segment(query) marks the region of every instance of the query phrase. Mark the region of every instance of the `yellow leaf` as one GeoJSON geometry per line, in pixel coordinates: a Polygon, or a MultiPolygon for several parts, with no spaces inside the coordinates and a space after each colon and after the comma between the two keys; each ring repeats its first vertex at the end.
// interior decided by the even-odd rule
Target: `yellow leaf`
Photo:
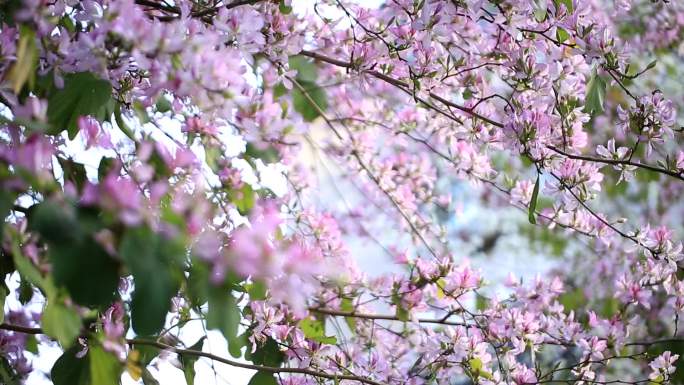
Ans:
{"type": "Polygon", "coordinates": [[[140,356],[139,350],[133,350],[127,355],[126,370],[129,374],[133,380],[137,381],[141,378],[143,370],[138,363],[140,356]]]}
{"type": "Polygon", "coordinates": [[[35,80],[36,67],[38,59],[38,52],[35,40],[35,31],[23,25],[20,30],[20,37],[17,49],[17,60],[10,70],[8,77],[12,84],[15,95],[20,92],[28,80],[29,86],[33,87],[35,80]]]}

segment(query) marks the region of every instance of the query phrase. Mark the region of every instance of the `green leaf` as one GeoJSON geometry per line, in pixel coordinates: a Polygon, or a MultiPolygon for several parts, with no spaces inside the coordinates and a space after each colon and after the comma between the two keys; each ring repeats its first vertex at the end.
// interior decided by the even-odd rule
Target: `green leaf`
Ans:
{"type": "Polygon", "coordinates": [[[66,244],[53,244],[49,249],[49,255],[53,265],[53,273],[56,284],[67,288],[71,297],[76,303],[87,306],[103,308],[110,304],[115,298],[119,280],[118,263],[89,235],[85,240],[81,242],[66,244]]]}
{"type": "Polygon", "coordinates": [[[556,36],[557,40],[561,43],[563,43],[568,40],[571,36],[565,29],[558,27],[557,26],[556,32],[556,36]]]}
{"type": "Polygon", "coordinates": [[[51,370],[50,376],[54,385],[91,385],[90,358],[90,354],[80,358],[75,356],[83,347],[79,345],[75,345],[64,352],[54,364],[51,370]]]}
{"type": "Polygon", "coordinates": [[[111,353],[107,352],[100,346],[90,346],[88,354],[90,363],[90,373],[93,385],[119,385],[123,367],[117,358],[111,353]]]}
{"type": "Polygon", "coordinates": [[[171,305],[171,299],[177,292],[178,286],[173,277],[171,267],[174,261],[174,251],[166,247],[169,242],[147,227],[139,227],[137,228],[129,228],[124,235],[120,247],[120,254],[129,268],[134,278],[135,289],[132,296],[131,309],[131,320],[133,329],[139,335],[152,335],[158,332],[162,328],[171,305]]]}
{"type": "MultiPolygon", "coordinates": [[[[4,306],[6,298],[9,293],[9,289],[3,281],[1,285],[0,283],[0,309],[4,309],[4,306]]],[[[0,312],[0,322],[1,324],[4,320],[4,310],[0,312]]]]}
{"type": "MultiPolygon", "coordinates": [[[[354,309],[353,300],[350,298],[344,297],[341,302],[340,309],[341,310],[345,312],[352,312],[356,309],[354,309]]],[[[345,317],[345,321],[352,332],[354,332],[356,328],[356,318],[354,317],[345,317]]]]}
{"type": "Polygon", "coordinates": [[[55,290],[51,287],[48,288],[52,290],[47,290],[46,286],[50,286],[47,280],[43,278],[39,270],[24,256],[18,243],[15,241],[12,246],[12,256],[14,264],[22,279],[39,287],[49,292],[48,294],[52,294],[55,290]]]}
{"type": "Polygon", "coordinates": [[[594,69],[588,82],[586,88],[585,106],[584,111],[593,115],[595,115],[604,111],[603,107],[605,98],[607,83],[599,74],[598,76],[596,69],[594,69]]]}
{"type": "MultiPolygon", "coordinates": [[[[194,383],[195,372],[194,365],[198,358],[197,356],[179,354],[179,360],[183,368],[185,378],[187,385],[193,385],[194,383]]],[[[191,350],[202,351],[202,349],[206,336],[203,336],[194,344],[189,348],[191,350]]]]}
{"type": "Polygon", "coordinates": [[[301,320],[298,324],[298,326],[302,331],[306,337],[310,339],[321,343],[328,344],[337,344],[336,336],[325,336],[325,325],[323,321],[308,318],[301,320]]]}
{"type": "Polygon", "coordinates": [[[83,188],[87,180],[87,176],[85,168],[83,164],[75,162],[71,159],[66,159],[59,157],[57,157],[58,162],[63,171],[64,175],[64,180],[72,182],[76,186],[79,191],[83,188]]]}
{"type": "Polygon", "coordinates": [[[239,323],[241,315],[240,310],[235,299],[228,289],[213,287],[209,289],[208,306],[208,312],[206,318],[207,328],[220,330],[229,344],[235,343],[237,336],[239,323]]]}
{"type": "Polygon", "coordinates": [[[279,367],[282,363],[284,359],[284,355],[280,350],[278,344],[273,339],[269,338],[262,346],[260,346],[252,353],[248,348],[244,357],[258,365],[262,365],[274,367],[279,367]]]}
{"type": "MultiPolygon", "coordinates": [[[[52,274],[57,285],[66,287],[71,297],[76,303],[87,306],[104,307],[110,304],[115,296],[119,281],[118,264],[91,235],[97,229],[89,215],[79,216],[74,208],[68,205],[62,206],[50,201],[46,201],[32,207],[29,213],[29,225],[32,230],[37,231],[48,244],[48,251],[52,266],[52,274]]],[[[45,290],[45,284],[32,282],[45,290]]]]}
{"type": "Polygon", "coordinates": [[[49,98],[47,116],[52,128],[48,133],[53,134],[58,134],[67,129],[70,139],[74,138],[78,132],[78,126],[77,122],[79,117],[90,115],[101,121],[108,117],[107,114],[112,94],[112,88],[110,83],[97,77],[89,71],[65,75],[64,88],[53,93],[49,98]]]}
{"type": "Polygon", "coordinates": [[[247,345],[248,340],[246,334],[242,334],[229,341],[228,350],[232,357],[236,358],[240,358],[242,355],[241,349],[247,345]]]}
{"type": "Polygon", "coordinates": [[[319,109],[324,112],[328,107],[327,96],[324,90],[316,85],[316,83],[305,81],[298,81],[304,92],[297,87],[293,88],[293,104],[295,111],[299,112],[305,121],[311,122],[320,116],[319,109]]]}
{"type": "Polygon", "coordinates": [[[537,22],[542,22],[546,19],[547,13],[547,0],[534,0],[534,8],[533,13],[535,18],[537,22]]]}
{"type": "Polygon", "coordinates": [[[279,385],[275,378],[273,374],[268,372],[262,371],[258,371],[249,381],[248,385],[279,385]]]}
{"type": "Polygon", "coordinates": [[[315,63],[310,59],[302,55],[294,55],[289,58],[288,62],[290,68],[297,71],[296,77],[298,81],[311,82],[315,82],[317,79],[317,69],[315,63]]]}
{"type": "Polygon", "coordinates": [[[14,20],[13,16],[16,11],[22,8],[23,2],[22,0],[2,0],[0,3],[0,23],[4,23],[13,26],[14,24],[14,20]]]}
{"type": "Polygon", "coordinates": [[[246,286],[247,293],[249,294],[251,300],[264,300],[266,297],[267,288],[263,281],[258,280],[246,286]]]}
{"type": "Polygon", "coordinates": [[[238,211],[241,215],[247,215],[251,210],[254,206],[255,200],[255,193],[250,185],[244,182],[241,189],[233,192],[231,201],[236,207],[238,211]]]}
{"type": "Polygon", "coordinates": [[[326,111],[328,105],[327,98],[325,91],[316,84],[317,78],[317,70],[315,64],[305,56],[297,55],[289,58],[289,65],[291,69],[297,70],[296,82],[302,87],[304,92],[296,86],[292,89],[293,106],[295,110],[300,113],[305,121],[314,121],[320,114],[318,110],[326,111]]]}
{"type": "Polygon", "coordinates": [[[396,311],[396,316],[399,321],[407,322],[410,318],[410,314],[408,310],[400,306],[397,306],[396,311]]]}
{"type": "Polygon", "coordinates": [[[98,166],[98,179],[101,183],[113,168],[115,163],[115,159],[114,158],[102,157],[98,166]]]}
{"type": "Polygon", "coordinates": [[[7,385],[20,385],[24,383],[14,370],[11,364],[7,360],[4,356],[0,356],[0,384],[7,385]]]}
{"type": "Polygon", "coordinates": [[[192,306],[196,307],[200,307],[208,301],[208,293],[209,271],[208,267],[206,265],[195,260],[191,267],[187,280],[187,296],[192,306]]]}
{"type": "Polygon", "coordinates": [[[140,123],[145,124],[150,122],[151,121],[146,108],[139,100],[135,100],[134,102],[133,100],[132,107],[134,112],[140,121],[140,123]]]}
{"type": "Polygon", "coordinates": [[[260,159],[265,163],[274,163],[279,161],[279,156],[277,150],[271,146],[269,146],[263,149],[252,143],[248,142],[246,146],[245,155],[246,155],[252,158],[256,158],[260,159]]]}
{"type": "Polygon", "coordinates": [[[145,368],[144,367],[141,378],[142,376],[143,385],[160,385],[158,381],[154,378],[149,369],[145,368]]]}
{"type": "Polygon", "coordinates": [[[26,338],[26,351],[27,351],[34,354],[38,354],[38,342],[36,336],[37,335],[27,335],[26,338]]]}
{"type": "Polygon", "coordinates": [[[36,44],[36,35],[33,29],[25,25],[21,25],[19,41],[16,51],[16,61],[10,70],[7,78],[11,81],[14,93],[18,95],[28,81],[30,89],[34,87],[38,60],[38,50],[36,44]]]}
{"type": "Polygon", "coordinates": [[[123,118],[121,110],[121,105],[117,104],[114,110],[114,115],[116,124],[119,129],[131,140],[135,141],[135,136],[132,130],[128,126],[123,118]]]}
{"type": "Polygon", "coordinates": [[[568,13],[571,14],[574,12],[573,0],[554,0],[555,4],[556,2],[556,7],[559,8],[561,4],[565,5],[566,8],[568,13]]]}
{"type": "Polygon", "coordinates": [[[54,299],[49,300],[41,318],[41,326],[44,332],[49,336],[57,340],[63,348],[67,348],[71,346],[80,332],[82,321],[77,312],[54,299]]]}
{"type": "Polygon", "coordinates": [[[171,111],[172,107],[171,102],[163,95],[161,95],[157,100],[155,104],[155,106],[158,112],[163,113],[170,111],[171,111]]]}
{"type": "Polygon", "coordinates": [[[536,224],[536,210],[537,204],[540,185],[540,177],[538,174],[537,177],[529,206],[528,219],[531,224],[536,224]]]}
{"type": "Polygon", "coordinates": [[[291,13],[292,11],[292,6],[290,6],[286,5],[284,0],[280,0],[279,6],[279,10],[283,15],[287,15],[291,13]]]}
{"type": "Polygon", "coordinates": [[[586,299],[584,295],[584,291],[580,288],[576,288],[576,289],[572,291],[566,292],[559,296],[559,301],[564,307],[566,311],[576,310],[580,308],[586,304],[586,299]]]}

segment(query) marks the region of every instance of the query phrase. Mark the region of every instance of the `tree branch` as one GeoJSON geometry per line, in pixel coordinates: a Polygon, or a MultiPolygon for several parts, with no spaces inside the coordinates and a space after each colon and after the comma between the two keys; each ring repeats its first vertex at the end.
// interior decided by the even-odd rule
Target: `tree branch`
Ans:
{"type": "MultiPolygon", "coordinates": [[[[377,381],[362,377],[351,375],[334,374],[302,368],[277,367],[257,365],[230,360],[213,354],[197,350],[180,348],[157,341],[145,339],[134,338],[125,340],[128,345],[149,346],[183,355],[202,357],[206,358],[232,366],[241,368],[273,373],[303,374],[325,379],[355,381],[371,385],[387,385],[377,381]]],[[[42,329],[17,325],[2,323],[0,329],[27,334],[31,334],[35,335],[44,334],[42,329]]]]}
{"type": "MultiPolygon", "coordinates": [[[[370,314],[362,313],[358,313],[354,311],[340,311],[332,309],[312,307],[308,311],[322,314],[335,316],[348,317],[373,320],[380,320],[401,321],[399,318],[393,315],[370,314]]],[[[462,322],[447,321],[446,319],[435,319],[421,318],[417,320],[419,323],[448,325],[453,326],[462,326],[468,328],[476,328],[479,326],[462,322]]]]}
{"type": "MultiPolygon", "coordinates": [[[[447,106],[455,108],[473,117],[477,118],[497,127],[503,127],[502,123],[498,122],[479,114],[472,109],[452,102],[430,91],[428,95],[432,98],[447,106]]],[[[354,67],[351,63],[332,58],[312,51],[302,50],[300,54],[311,58],[315,60],[349,69],[354,69],[354,67]]],[[[411,87],[406,82],[399,80],[374,70],[363,70],[360,72],[368,74],[387,83],[403,89],[408,89],[411,87]]]]}
{"type": "Polygon", "coordinates": [[[684,181],[684,178],[681,173],[643,163],[627,160],[606,159],[587,156],[571,154],[550,145],[546,147],[557,153],[569,158],[574,159],[607,164],[616,165],[627,165],[636,167],[670,176],[679,180],[684,181]]]}

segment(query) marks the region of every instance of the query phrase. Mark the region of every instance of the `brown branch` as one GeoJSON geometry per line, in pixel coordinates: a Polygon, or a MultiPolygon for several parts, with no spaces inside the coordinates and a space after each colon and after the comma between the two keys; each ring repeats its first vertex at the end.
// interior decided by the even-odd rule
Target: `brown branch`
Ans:
{"type": "MultiPolygon", "coordinates": [[[[334,374],[302,368],[295,368],[264,366],[240,362],[231,360],[209,353],[197,350],[180,348],[153,340],[133,338],[135,339],[126,339],[127,345],[141,345],[154,347],[159,349],[173,352],[177,354],[184,355],[208,358],[214,361],[223,363],[231,366],[272,373],[280,373],[303,374],[326,379],[355,381],[371,385],[386,385],[382,383],[367,378],[351,375],[334,374]]],[[[17,325],[2,323],[0,329],[32,335],[45,334],[41,328],[28,327],[17,325]]]]}
{"type": "MultiPolygon", "coordinates": [[[[310,313],[311,312],[328,315],[373,320],[378,320],[401,321],[397,316],[390,315],[359,313],[355,311],[340,311],[332,309],[312,307],[314,308],[309,308],[310,313]]],[[[477,328],[477,325],[460,322],[449,321],[443,318],[437,319],[421,318],[417,320],[419,323],[448,325],[453,326],[463,326],[467,328],[477,328]]]]}
{"type": "Polygon", "coordinates": [[[636,167],[670,176],[679,180],[684,181],[684,178],[681,173],[643,163],[627,160],[606,159],[587,156],[571,154],[550,145],[546,147],[557,153],[569,158],[574,159],[614,165],[627,165],[636,167]]]}
{"type": "MultiPolygon", "coordinates": [[[[457,109],[473,117],[477,118],[497,127],[503,127],[502,123],[495,121],[476,112],[472,109],[452,102],[433,92],[429,92],[428,95],[432,98],[447,106],[457,109]]],[[[354,69],[354,66],[350,63],[326,56],[312,51],[302,50],[299,54],[312,58],[312,59],[341,67],[349,69],[354,69]]],[[[399,80],[374,70],[363,70],[360,72],[368,74],[387,83],[403,89],[408,89],[411,87],[406,82],[399,80]]]]}
{"type": "Polygon", "coordinates": [[[308,375],[319,378],[323,378],[333,380],[341,380],[354,381],[371,385],[385,385],[384,383],[358,376],[350,375],[334,374],[302,368],[275,367],[258,365],[234,361],[205,352],[191,349],[183,349],[152,340],[142,339],[127,339],[128,345],[140,345],[149,346],[183,355],[187,355],[192,356],[208,358],[214,361],[223,363],[231,366],[258,371],[273,373],[280,373],[301,374],[308,375]]]}

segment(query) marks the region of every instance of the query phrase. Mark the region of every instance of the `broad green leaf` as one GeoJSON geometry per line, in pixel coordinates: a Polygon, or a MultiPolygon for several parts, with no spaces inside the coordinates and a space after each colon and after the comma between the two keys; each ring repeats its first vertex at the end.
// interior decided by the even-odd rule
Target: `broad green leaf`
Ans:
{"type": "MultiPolygon", "coordinates": [[[[48,244],[48,251],[52,266],[52,274],[56,285],[66,287],[71,297],[76,303],[87,306],[104,307],[110,304],[115,296],[119,281],[118,264],[91,235],[96,229],[89,216],[78,216],[77,211],[70,205],[61,206],[48,200],[32,207],[29,213],[29,225],[32,230],[37,231],[48,244]]],[[[33,282],[45,290],[45,285],[33,282]]]]}
{"type": "Polygon", "coordinates": [[[487,379],[491,379],[492,375],[485,370],[483,370],[483,363],[480,358],[473,358],[468,361],[472,375],[477,379],[479,377],[483,377],[487,379]]]}
{"type": "Polygon", "coordinates": [[[576,288],[576,289],[572,291],[566,292],[560,295],[558,299],[563,306],[566,311],[576,310],[586,304],[586,300],[584,295],[584,291],[580,288],[576,288]]]}
{"type": "Polygon", "coordinates": [[[51,370],[50,376],[54,385],[91,385],[90,357],[90,353],[81,358],[75,356],[83,347],[79,345],[73,345],[70,349],[66,350],[54,364],[51,370]]]}
{"type": "Polygon", "coordinates": [[[37,335],[29,335],[27,336],[26,337],[26,351],[27,351],[34,354],[38,354],[38,342],[36,336],[37,335]]]}
{"type": "Polygon", "coordinates": [[[572,0],[554,0],[554,2],[556,9],[559,9],[561,4],[564,5],[568,12],[568,13],[572,13],[574,11],[573,4],[572,0]]]}
{"type": "Polygon", "coordinates": [[[7,359],[4,356],[0,356],[0,383],[4,385],[19,385],[23,384],[21,379],[14,370],[14,369],[7,359]]]}
{"type": "Polygon", "coordinates": [[[282,14],[287,15],[291,13],[292,11],[292,6],[289,6],[285,4],[285,0],[280,0],[279,6],[279,10],[282,14]]]}
{"type": "Polygon", "coordinates": [[[25,25],[21,25],[19,41],[16,52],[16,61],[10,70],[7,78],[11,81],[14,93],[18,95],[27,82],[31,88],[34,86],[38,61],[38,50],[36,44],[36,35],[33,29],[25,25]]]}
{"type": "Polygon", "coordinates": [[[533,13],[535,18],[538,22],[542,22],[546,19],[547,15],[547,0],[534,0],[534,8],[533,13]]]}
{"type": "Polygon", "coordinates": [[[140,227],[136,228],[129,228],[124,235],[120,247],[120,254],[130,270],[134,279],[135,289],[132,295],[131,310],[131,319],[133,330],[139,335],[152,335],[158,332],[163,327],[165,319],[171,305],[171,299],[177,292],[178,286],[172,274],[171,267],[174,263],[174,251],[165,246],[169,243],[147,227],[140,227]]]}
{"type": "Polygon", "coordinates": [[[72,182],[76,186],[78,190],[82,190],[84,185],[87,180],[87,176],[85,168],[83,164],[75,162],[71,159],[65,159],[60,157],[56,157],[63,171],[64,175],[64,180],[72,182]]]}
{"type": "Polygon", "coordinates": [[[156,108],[158,112],[164,113],[170,111],[171,111],[172,107],[171,102],[163,95],[161,95],[157,100],[155,104],[155,108],[156,108]]]}
{"type": "Polygon", "coordinates": [[[105,120],[111,107],[112,86],[108,81],[100,79],[90,72],[80,72],[65,76],[63,89],[58,90],[51,95],[48,101],[48,120],[52,126],[49,134],[58,134],[67,129],[70,139],[74,138],[78,132],[78,126],[77,122],[79,117],[90,115],[101,121],[105,120]]]}
{"type": "Polygon", "coordinates": [[[334,344],[337,342],[336,337],[332,336],[325,336],[325,325],[323,321],[307,318],[302,320],[298,323],[298,327],[301,329],[305,336],[310,339],[321,343],[328,344],[334,344]]]}
{"type": "Polygon", "coordinates": [[[13,207],[14,203],[16,199],[16,194],[12,192],[7,189],[0,189],[0,239],[4,239],[4,235],[5,219],[10,213],[13,207]]]}
{"type": "Polygon", "coordinates": [[[53,274],[56,284],[67,288],[72,299],[77,303],[82,305],[103,308],[109,305],[115,298],[119,280],[119,264],[89,235],[81,242],[76,242],[68,244],[52,244],[49,248],[49,255],[53,265],[53,274]]]}
{"type": "Polygon", "coordinates": [[[294,55],[289,58],[289,67],[297,71],[296,77],[298,81],[311,82],[315,82],[317,79],[317,69],[315,63],[310,59],[304,56],[300,55],[294,55]]]}
{"type": "Polygon", "coordinates": [[[268,372],[262,371],[258,371],[249,381],[248,385],[279,385],[275,378],[273,374],[268,372]]]}
{"type": "Polygon", "coordinates": [[[302,87],[304,93],[295,85],[292,90],[293,106],[295,110],[301,114],[305,121],[314,121],[320,114],[318,109],[325,111],[328,105],[327,98],[325,91],[316,84],[317,78],[317,70],[315,64],[309,59],[303,56],[298,55],[296,56],[291,56],[289,60],[289,65],[291,69],[297,70],[296,82],[302,87]]]}
{"type": "MultiPolygon", "coordinates": [[[[353,300],[349,298],[345,297],[346,298],[343,298],[341,302],[340,309],[345,312],[353,312],[354,310],[353,300]]],[[[356,318],[354,317],[345,317],[345,321],[349,327],[352,332],[354,332],[356,328],[356,318]]]]}
{"type": "Polygon", "coordinates": [[[0,3],[0,23],[4,23],[10,25],[10,26],[14,25],[14,13],[21,8],[23,4],[23,0],[2,0],[0,3]]]}
{"type": "Polygon", "coordinates": [[[476,298],[476,308],[478,311],[482,311],[486,309],[487,305],[487,298],[481,295],[477,294],[475,300],[476,298]]]}
{"type": "Polygon", "coordinates": [[[257,347],[253,354],[248,348],[244,357],[258,365],[262,365],[274,367],[279,367],[282,363],[284,359],[284,355],[276,342],[270,338],[262,345],[257,347]]]}
{"type": "Polygon", "coordinates": [[[190,301],[191,305],[195,307],[200,307],[208,301],[208,293],[209,271],[208,267],[204,264],[195,260],[192,265],[187,280],[187,297],[190,301]]]}
{"type": "MultiPolygon", "coordinates": [[[[195,372],[194,365],[198,358],[197,356],[189,355],[184,355],[179,355],[179,360],[183,368],[185,378],[187,385],[194,385],[195,372]]],[[[196,343],[189,347],[190,350],[202,351],[202,349],[206,336],[202,336],[196,343]]]]}
{"type": "Polygon", "coordinates": [[[556,32],[556,36],[557,40],[561,43],[563,43],[568,40],[571,36],[565,29],[558,27],[557,26],[556,32]]]}
{"type": "Polygon", "coordinates": [[[133,132],[127,124],[123,118],[121,110],[121,105],[117,104],[114,111],[114,115],[116,124],[119,129],[131,140],[135,141],[135,136],[133,132]]]}
{"type": "Polygon", "coordinates": [[[295,86],[293,89],[293,104],[295,111],[299,112],[305,121],[312,121],[320,116],[319,108],[322,112],[326,110],[328,105],[327,96],[324,90],[316,85],[316,83],[305,81],[298,81],[304,92],[295,86]]]}
{"type": "Polygon", "coordinates": [[[539,191],[540,185],[540,177],[538,174],[537,177],[529,205],[528,217],[530,224],[536,224],[536,210],[539,191]]]}
{"type": "Polygon", "coordinates": [[[255,200],[255,193],[251,186],[244,182],[241,189],[233,192],[231,201],[236,207],[238,211],[241,215],[247,215],[254,206],[255,200]]]}
{"type": "Polygon", "coordinates": [[[263,149],[252,143],[247,143],[246,147],[245,154],[246,155],[252,158],[256,158],[260,159],[265,163],[274,163],[279,161],[278,151],[274,148],[270,146],[263,149]]]}
{"type": "MultiPolygon", "coordinates": [[[[9,293],[9,289],[3,281],[1,285],[0,283],[0,309],[4,309],[4,306],[6,298],[9,293]]],[[[0,322],[1,324],[4,320],[4,310],[0,312],[0,322]]]]}
{"type": "Polygon", "coordinates": [[[586,87],[585,106],[584,111],[593,115],[595,115],[604,111],[604,106],[603,108],[605,97],[607,84],[603,78],[599,75],[597,73],[596,69],[594,69],[588,82],[586,87]]]}
{"type": "Polygon", "coordinates": [[[248,341],[246,334],[242,334],[229,341],[228,350],[232,357],[237,358],[241,358],[242,354],[241,349],[247,345],[248,341]]]}
{"type": "Polygon", "coordinates": [[[115,159],[114,158],[102,157],[98,166],[98,179],[101,183],[102,182],[113,168],[115,163],[115,159]]]}
{"type": "Polygon", "coordinates": [[[410,315],[409,311],[402,306],[402,302],[400,296],[396,293],[395,292],[392,296],[392,302],[396,307],[395,315],[399,321],[407,322],[409,320],[410,316],[410,315]]]}
{"type": "Polygon", "coordinates": [[[68,348],[73,344],[80,332],[82,323],[81,319],[75,310],[70,309],[56,299],[50,299],[41,317],[41,326],[44,332],[49,336],[57,340],[63,348],[68,348]]]}
{"type": "Polygon", "coordinates": [[[90,372],[92,383],[94,385],[119,385],[123,367],[117,358],[113,354],[106,351],[100,346],[90,346],[88,354],[90,363],[90,372]]]}
{"type": "Polygon", "coordinates": [[[146,368],[144,368],[142,372],[142,377],[143,385],[160,385],[158,381],[154,378],[150,371],[146,368]]]}
{"type": "Polygon", "coordinates": [[[396,314],[395,314],[398,320],[405,322],[409,321],[410,315],[409,311],[401,306],[397,306],[396,309],[396,314]]]}
{"type": "Polygon", "coordinates": [[[140,123],[145,124],[150,122],[151,121],[146,108],[140,101],[136,100],[132,102],[132,107],[134,112],[138,118],[140,122],[140,123]]]}
{"type": "Polygon", "coordinates": [[[237,336],[239,323],[241,316],[240,310],[235,299],[228,289],[212,287],[209,291],[208,304],[208,311],[206,316],[207,328],[220,330],[229,344],[235,343],[237,336]]]}
{"type": "Polygon", "coordinates": [[[267,290],[266,286],[263,281],[258,280],[246,286],[247,293],[249,294],[251,300],[262,300],[266,298],[266,294],[267,290]]]}

